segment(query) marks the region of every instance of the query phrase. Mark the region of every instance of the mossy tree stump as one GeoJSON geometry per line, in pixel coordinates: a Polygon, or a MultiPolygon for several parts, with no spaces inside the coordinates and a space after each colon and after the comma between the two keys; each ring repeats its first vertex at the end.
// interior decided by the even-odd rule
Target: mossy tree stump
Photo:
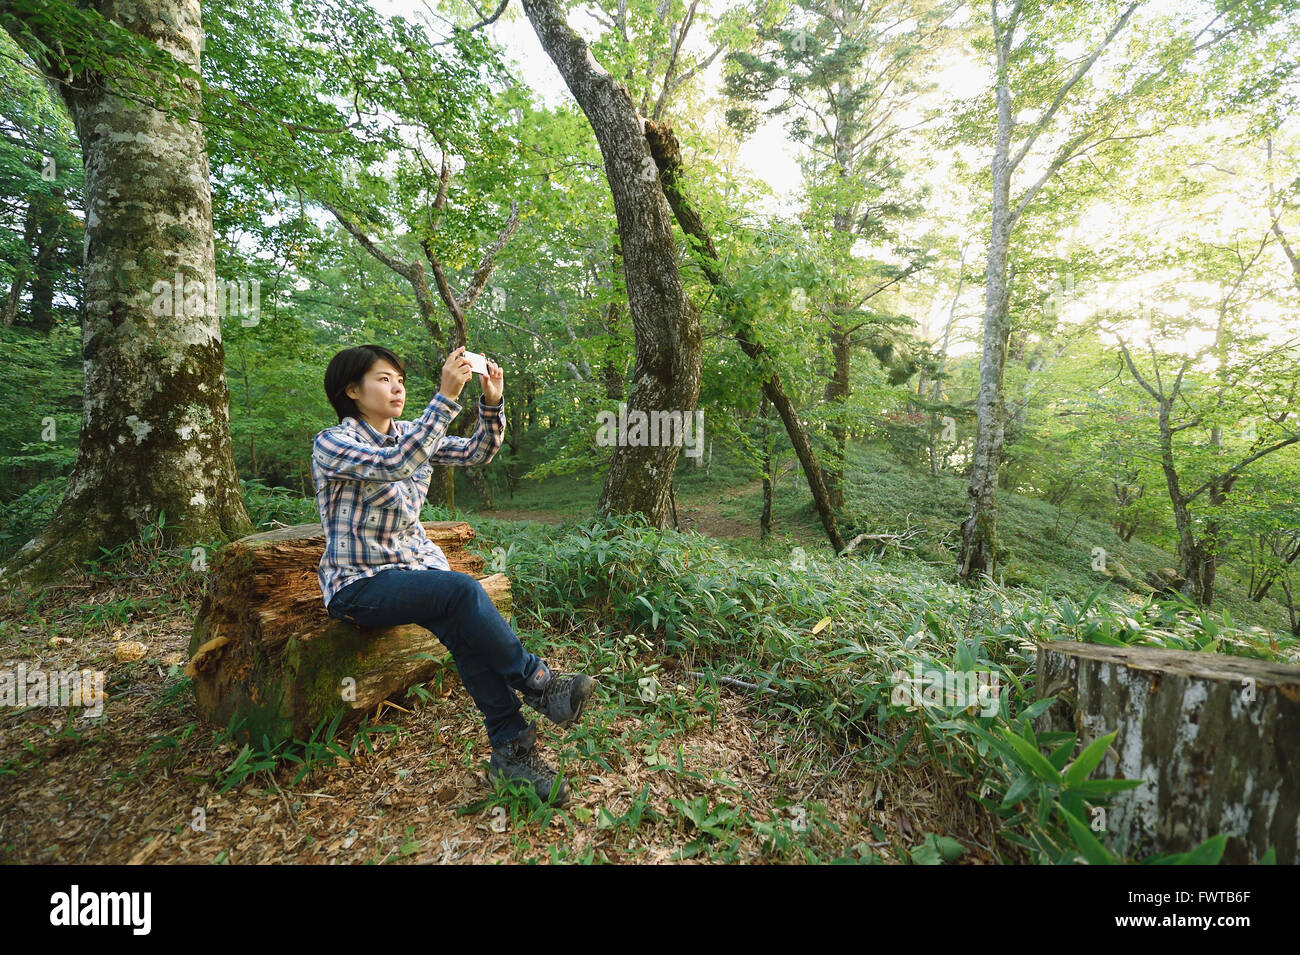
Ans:
{"type": "MultiPolygon", "coordinates": [[[[321,523],[298,525],[242,538],[221,548],[210,563],[210,576],[190,643],[186,674],[192,677],[198,708],[205,720],[224,726],[240,716],[241,738],[260,741],[263,733],[275,742],[291,738],[306,740],[322,720],[342,710],[340,729],[351,728],[386,699],[434,677],[446,652],[436,635],[415,624],[386,628],[364,628],[327,615],[316,574],[325,543],[321,523]]],[[[476,535],[465,522],[428,522],[423,524],[430,539],[444,551],[451,569],[476,576],[502,615],[511,616],[510,583],[504,574],[483,575],[484,558],[465,550],[464,543],[476,535]]]]}
{"type": "Polygon", "coordinates": [[[1118,735],[1097,771],[1097,777],[1143,779],[1143,785],[1116,795],[1105,815],[1105,832],[1097,834],[1113,850],[1133,857],[1188,851],[1213,835],[1228,834],[1223,863],[1255,863],[1271,847],[1278,863],[1300,863],[1297,829],[1300,818],[1300,668],[1235,656],[1147,647],[1118,647],[1072,642],[1040,644],[1037,661],[1038,697],[1057,696],[1057,702],[1036,721],[1036,730],[1076,732],[1083,746],[1114,731],[1118,735]]]}

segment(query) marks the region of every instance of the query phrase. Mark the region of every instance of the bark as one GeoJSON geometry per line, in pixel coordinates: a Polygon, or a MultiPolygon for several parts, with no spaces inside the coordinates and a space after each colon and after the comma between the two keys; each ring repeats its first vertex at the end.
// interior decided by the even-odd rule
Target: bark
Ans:
{"type": "Polygon", "coordinates": [[[773,465],[773,444],[768,423],[768,416],[770,402],[765,393],[761,401],[759,413],[762,422],[764,451],[762,485],[762,511],[760,519],[760,540],[765,540],[770,536],[772,529],[772,512],[774,484],[773,465]]]}
{"type": "Polygon", "coordinates": [[[725,315],[742,350],[769,373],[762,383],[763,394],[778,411],[807,478],[814,502],[829,540],[838,555],[845,547],[822,471],[803,425],[785,391],[778,372],[771,367],[771,359],[742,310],[733,306],[733,296],[730,285],[722,273],[713,240],[702,218],[691,204],[682,184],[682,160],[679,146],[669,126],[647,122],[647,136],[664,188],[664,192],[683,231],[699,245],[702,270],[710,283],[720,294],[725,315]]]}
{"type": "MultiPolygon", "coordinates": [[[[85,173],[84,310],[82,321],[84,396],[77,457],[62,503],[50,524],[0,571],[7,585],[45,581],[67,567],[134,539],[165,511],[164,540],[186,553],[199,543],[232,539],[253,529],[240,497],[232,453],[221,327],[216,303],[209,167],[202,127],[118,94],[110,78],[82,73],[59,86],[79,137],[85,173]],[[175,283],[178,274],[184,284],[181,314],[154,315],[155,282],[175,283]]],[[[143,0],[128,6],[101,0],[94,5],[102,14],[198,70],[201,37],[199,0],[143,0]]],[[[11,8],[48,48],[60,49],[61,38],[43,35],[45,20],[11,8]]],[[[48,75],[59,72],[46,52],[31,51],[48,75]]],[[[191,86],[185,94],[197,105],[199,91],[191,86]]]]}
{"type": "Polygon", "coordinates": [[[1061,731],[1078,733],[1080,747],[1113,732],[1118,734],[1096,774],[1097,778],[1143,779],[1144,785],[1115,795],[1105,815],[1105,831],[1097,834],[1110,849],[1129,857],[1188,851],[1216,833],[1229,835],[1222,863],[1253,864],[1271,847],[1279,864],[1300,863],[1297,822],[1300,817],[1300,668],[1252,659],[1201,652],[1058,642],[1040,645],[1037,662],[1039,697],[1057,696],[1057,702],[1037,721],[1037,732],[1061,731]]]}
{"type": "MultiPolygon", "coordinates": [[[[364,628],[328,616],[317,581],[317,567],[325,541],[321,523],[289,527],[240,539],[221,549],[211,562],[211,576],[194,626],[185,673],[193,679],[198,711],[205,720],[225,727],[237,716],[255,741],[265,732],[271,740],[308,739],[315,726],[341,709],[340,730],[349,729],[387,698],[429,680],[442,666],[443,648],[433,633],[415,624],[386,628],[364,628]],[[342,691],[348,678],[355,680],[355,699],[345,699],[342,691]]],[[[464,543],[476,535],[467,523],[432,522],[423,524],[430,539],[443,549],[451,569],[478,577],[500,612],[508,617],[511,609],[510,581],[503,574],[482,576],[485,559],[464,549],[464,543]]]]}
{"type": "Polygon", "coordinates": [[[1140,3],[1132,2],[1114,23],[1104,39],[1074,70],[1011,154],[1010,140],[1014,123],[1009,82],[1009,60],[1023,3],[1017,2],[1004,21],[998,18],[996,0],[992,5],[994,44],[997,60],[996,91],[997,124],[992,161],[991,228],[986,260],[984,333],[977,404],[977,435],[972,457],[968,490],[972,509],[961,526],[962,544],[957,574],[967,580],[986,574],[991,575],[996,568],[997,485],[1005,436],[1004,372],[1010,328],[1007,302],[1015,271],[1008,274],[1011,232],[1020,217],[1049,180],[1068,162],[1080,155],[1097,133],[1097,126],[1089,125],[1055,150],[1045,170],[1011,203],[1011,180],[1013,172],[1060,109],[1074,87],[1081,81],[1110,43],[1122,32],[1140,3]]]}
{"type": "MultiPolygon", "coordinates": [[[[618,322],[621,310],[619,301],[611,301],[607,307],[604,317],[604,327],[609,339],[606,349],[605,360],[602,371],[605,396],[609,399],[617,401],[624,397],[625,387],[622,371],[614,360],[618,329],[618,322]]],[[[612,258],[612,266],[616,272],[619,267],[622,254],[617,235],[614,239],[612,258]]]]}
{"type": "MultiPolygon", "coordinates": [[[[636,110],[626,88],[599,65],[580,36],[571,29],[557,0],[523,0],[524,9],[541,43],[589,121],[600,147],[618,222],[630,315],[634,330],[636,357],[627,413],[660,411],[692,413],[698,399],[701,379],[702,345],[699,310],[685,293],[678,269],[669,208],[657,179],[646,142],[645,120],[636,110]]],[[[615,448],[598,505],[598,513],[642,513],[652,526],[662,528],[667,520],[671,482],[681,445],[630,447],[621,441],[615,448]]]]}
{"type": "Polygon", "coordinates": [[[834,414],[829,427],[834,448],[834,463],[824,466],[823,470],[830,506],[837,510],[843,508],[843,471],[846,458],[847,435],[842,413],[850,393],[850,379],[852,356],[851,332],[833,324],[830,335],[834,367],[833,373],[827,383],[824,397],[834,414]]]}
{"type": "Polygon", "coordinates": [[[1007,77],[1007,52],[1004,43],[998,43],[997,129],[992,167],[992,222],[986,262],[984,332],[977,403],[977,431],[971,464],[968,494],[972,508],[961,526],[962,546],[958,564],[958,576],[967,579],[995,572],[996,559],[997,480],[1002,457],[1005,406],[1003,388],[1007,343],[1009,331],[1007,267],[1012,218],[1010,204],[1010,172],[1011,97],[1007,77]]]}

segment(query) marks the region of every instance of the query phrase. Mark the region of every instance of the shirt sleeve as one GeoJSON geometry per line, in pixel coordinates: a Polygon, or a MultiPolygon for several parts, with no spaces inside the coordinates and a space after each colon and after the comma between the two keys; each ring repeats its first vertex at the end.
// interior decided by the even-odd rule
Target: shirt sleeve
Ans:
{"type": "Polygon", "coordinates": [[[434,464],[468,466],[489,462],[502,444],[505,429],[504,406],[504,397],[494,406],[487,406],[481,396],[478,400],[478,422],[474,432],[470,437],[446,436],[428,460],[434,464]]]}
{"type": "Polygon", "coordinates": [[[322,431],[314,440],[313,457],[326,479],[393,481],[405,480],[427,461],[434,460],[434,452],[440,440],[452,440],[445,437],[447,425],[463,409],[460,404],[439,393],[432,399],[422,415],[396,443],[383,446],[360,442],[338,429],[322,431]]]}

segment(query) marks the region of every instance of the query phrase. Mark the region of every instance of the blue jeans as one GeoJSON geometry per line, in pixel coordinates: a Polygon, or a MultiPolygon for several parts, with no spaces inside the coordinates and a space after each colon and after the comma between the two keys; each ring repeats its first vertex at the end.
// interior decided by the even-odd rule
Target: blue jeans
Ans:
{"type": "Polygon", "coordinates": [[[535,689],[551,672],[540,658],[528,652],[475,577],[457,571],[393,568],[348,584],[334,595],[328,606],[329,615],[365,627],[382,628],[414,623],[434,633],[451,653],[464,686],[483,715],[485,728],[494,749],[502,746],[527,727],[516,690],[535,689]]]}

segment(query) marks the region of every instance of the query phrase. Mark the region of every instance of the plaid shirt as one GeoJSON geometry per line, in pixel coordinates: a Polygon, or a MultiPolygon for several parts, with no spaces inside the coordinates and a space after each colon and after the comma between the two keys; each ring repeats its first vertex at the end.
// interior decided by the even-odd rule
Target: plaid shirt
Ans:
{"type": "Polygon", "coordinates": [[[489,462],[502,444],[505,424],[503,399],[493,408],[478,400],[478,423],[474,434],[467,438],[445,435],[447,426],[463,406],[439,393],[434,396],[419,420],[393,422],[392,434],[382,435],[366,421],[349,417],[317,434],[313,443],[312,468],[317,503],[327,542],[317,572],[326,608],[335,594],[350,583],[396,567],[450,570],[443,551],[427,537],[419,517],[428,489],[433,464],[469,466],[489,462]]]}

